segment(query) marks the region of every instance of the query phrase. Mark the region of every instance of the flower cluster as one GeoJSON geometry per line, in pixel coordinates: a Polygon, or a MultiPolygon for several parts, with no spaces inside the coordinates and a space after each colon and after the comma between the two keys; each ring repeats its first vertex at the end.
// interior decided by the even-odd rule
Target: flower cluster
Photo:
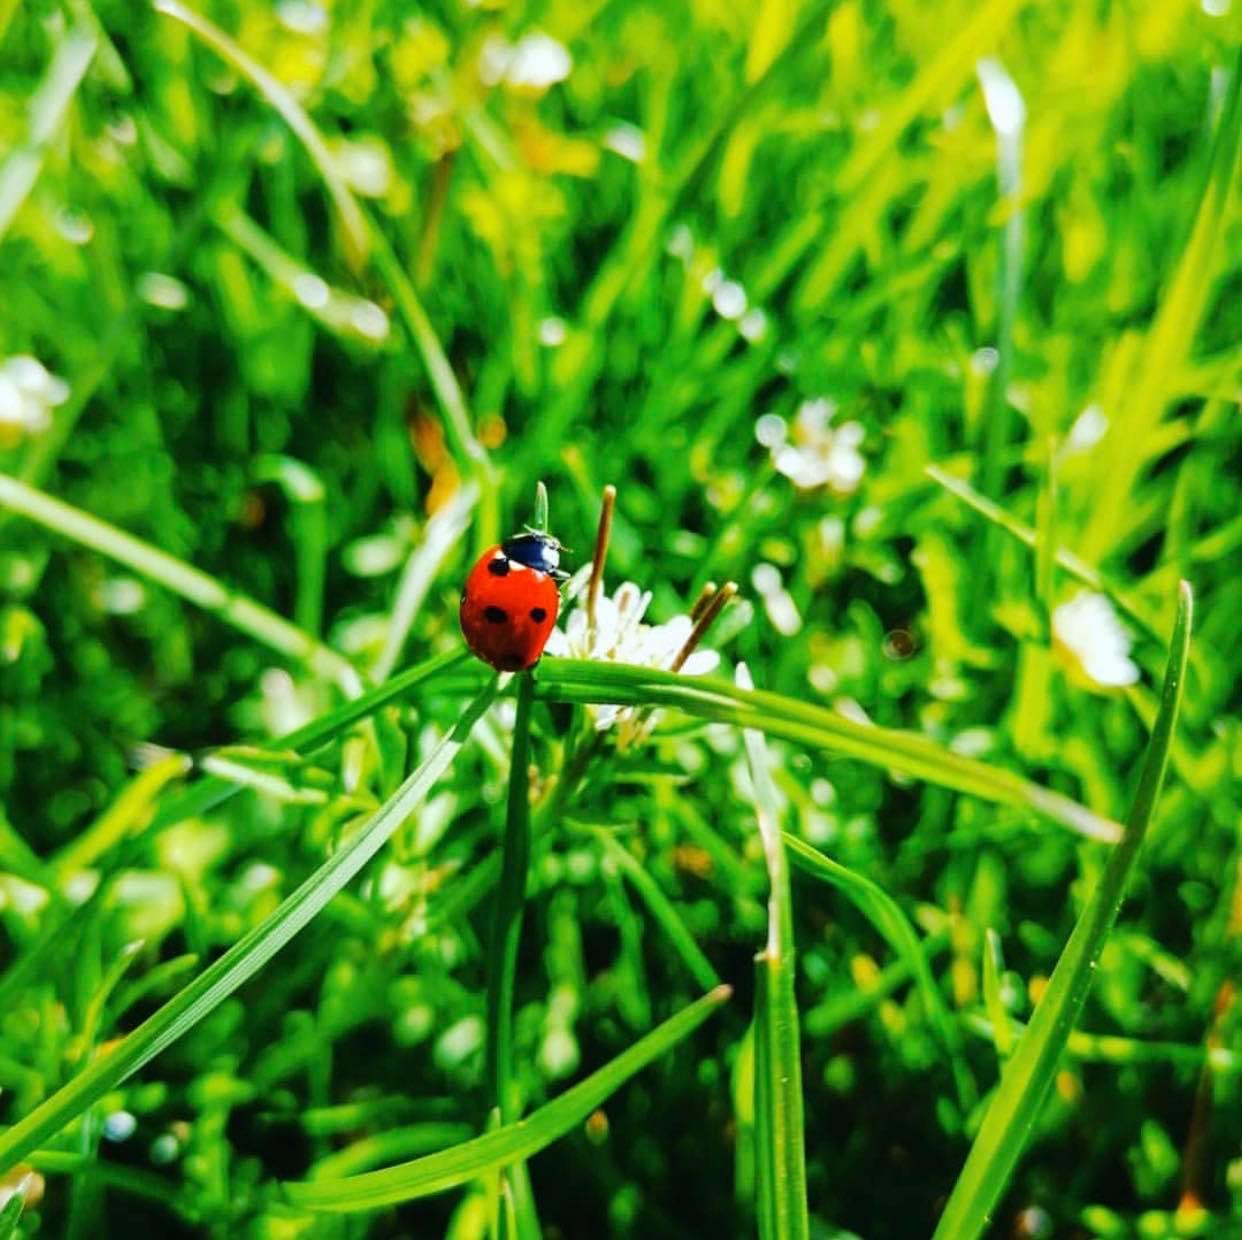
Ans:
{"type": "MultiPolygon", "coordinates": [[[[603,564],[608,545],[615,491],[610,487],[605,490],[594,560],[571,581],[569,592],[576,604],[561,626],[554,629],[544,649],[553,656],[622,663],[690,675],[704,675],[720,665],[717,651],[698,648],[704,633],[736,591],[732,582],[720,589],[706,589],[692,610],[655,625],[644,620],[653,595],[632,582],[624,582],[610,595],[603,591],[603,564]]],[[[598,732],[619,725],[619,743],[623,748],[644,738],[655,724],[656,714],[650,710],[614,705],[588,706],[598,732]]]]}
{"type": "Polygon", "coordinates": [[[756,438],[770,450],[775,468],[803,491],[825,487],[840,495],[851,494],[861,482],[865,469],[865,461],[859,450],[866,435],[863,426],[854,420],[834,425],[835,403],[823,397],[802,402],[798,410],[791,431],[779,415],[769,414],[760,418],[756,426],[756,438]]]}

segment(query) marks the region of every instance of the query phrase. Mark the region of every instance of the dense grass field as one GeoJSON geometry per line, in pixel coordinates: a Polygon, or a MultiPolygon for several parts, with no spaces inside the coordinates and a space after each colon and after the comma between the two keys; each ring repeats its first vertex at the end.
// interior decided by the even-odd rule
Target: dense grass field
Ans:
{"type": "Polygon", "coordinates": [[[446,0],[0,0],[0,1237],[615,1237],[914,1238],[1242,1237],[1242,427],[1242,20],[1236,0],[1069,2],[446,0]],[[528,524],[550,529],[571,572],[547,654],[532,673],[497,673],[467,652],[457,621],[460,589],[479,554],[528,524]]]}

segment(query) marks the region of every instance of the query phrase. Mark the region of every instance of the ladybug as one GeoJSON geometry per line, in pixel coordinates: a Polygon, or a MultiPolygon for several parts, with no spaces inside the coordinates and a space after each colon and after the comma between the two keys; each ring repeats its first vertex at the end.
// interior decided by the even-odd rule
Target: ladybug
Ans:
{"type": "Polygon", "coordinates": [[[471,570],[461,596],[460,625],[468,646],[476,656],[502,671],[517,671],[532,668],[538,661],[555,624],[559,607],[559,585],[569,577],[559,566],[561,544],[554,538],[542,532],[529,531],[514,536],[485,552],[471,570]]]}

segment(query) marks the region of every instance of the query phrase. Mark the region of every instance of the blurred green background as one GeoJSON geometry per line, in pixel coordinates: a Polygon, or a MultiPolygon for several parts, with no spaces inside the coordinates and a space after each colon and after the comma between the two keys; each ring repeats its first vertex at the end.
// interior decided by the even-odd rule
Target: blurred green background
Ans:
{"type": "MultiPolygon", "coordinates": [[[[1199,622],[1170,783],[1081,1024],[1123,1049],[1066,1056],[1031,1149],[996,1215],[996,1237],[1242,1235],[1239,772],[1239,615],[1242,610],[1242,221],[1238,208],[1240,14],[1230,0],[1029,4],[835,0],[397,3],[386,0],[238,0],[199,7],[232,42],[223,49],[189,21],[128,0],[0,0],[0,471],[155,546],[181,564],[109,558],[59,510],[37,523],[0,504],[0,1110],[14,1123],[177,987],[274,908],[383,788],[360,735],[306,769],[252,772],[253,792],[137,843],[89,914],[50,937],[44,861],[85,899],[114,845],[100,817],[162,747],[190,752],[281,735],[335,704],[341,692],[457,645],[456,596],[475,554],[528,519],[539,478],[573,568],[589,560],[602,485],[619,488],[607,579],[650,589],[654,621],[685,612],[705,582],[736,580],[741,594],[708,642],[767,689],[929,737],[1124,819],[1155,703],[1179,576],[1195,584],[1199,622]],[[237,592],[205,610],[167,587],[188,565],[237,592]],[[237,621],[237,598],[287,616],[298,632],[237,621]]],[[[350,1143],[397,1132],[372,1165],[453,1143],[478,1130],[488,884],[470,878],[498,846],[509,724],[499,713],[380,862],[252,982],[57,1141],[83,1161],[47,1182],[18,1225],[28,1235],[482,1235],[478,1194],[451,1194],[337,1223],[291,1213],[277,1187],[350,1143]]],[[[670,718],[645,747],[607,750],[566,822],[537,845],[519,972],[516,1038],[524,1094],[533,1107],[700,993],[586,825],[615,827],[740,999],[529,1167],[545,1235],[748,1235],[754,1227],[745,1134],[732,1089],[767,891],[737,733],[670,718]]],[[[1025,814],[774,742],[784,826],[887,889],[919,927],[981,1092],[995,1085],[997,1054],[979,1030],[984,933],[1003,942],[1002,1003],[1025,1021],[1102,863],[1101,847],[1025,814]]],[[[812,1235],[929,1235],[977,1126],[900,960],[838,892],[798,879],[794,886],[812,1235]]],[[[458,668],[391,714],[411,761],[459,714],[469,672],[458,668]]],[[[565,712],[538,708],[534,759],[546,776],[562,756],[565,712]]],[[[137,831],[161,789],[141,786],[131,811],[137,831]]]]}

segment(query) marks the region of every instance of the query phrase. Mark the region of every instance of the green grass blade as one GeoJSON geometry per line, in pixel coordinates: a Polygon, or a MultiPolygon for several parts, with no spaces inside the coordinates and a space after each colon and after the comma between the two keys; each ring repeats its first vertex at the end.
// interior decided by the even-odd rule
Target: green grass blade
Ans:
{"type": "Polygon", "coordinates": [[[0,1136],[0,1171],[6,1170],[177,1040],[262,967],[322,910],[377,852],[409,816],[456,757],[473,726],[495,697],[497,682],[493,679],[466,709],[458,723],[388,801],[268,917],[109,1052],[0,1136]]]}
{"type": "Polygon", "coordinates": [[[11,476],[0,473],[0,506],[18,513],[63,536],[103,554],[177,594],[235,628],[293,660],[305,664],[318,674],[337,682],[346,693],[357,693],[362,686],[357,672],[348,660],[265,606],[227,586],[201,570],[85,512],[30,487],[11,476]]]}
{"type": "Polygon", "coordinates": [[[462,1184],[519,1161],[527,1160],[577,1125],[633,1075],[691,1033],[730,997],[730,988],[722,985],[677,1013],[590,1076],[522,1121],[499,1128],[455,1147],[406,1164],[335,1181],[305,1181],[286,1184],[286,1191],[293,1205],[305,1209],[344,1212],[368,1210],[433,1194],[462,1184]]]}
{"type": "Polygon", "coordinates": [[[1012,1054],[1013,1038],[1010,1016],[1004,1006],[1001,993],[1001,975],[1003,971],[1003,957],[1000,936],[989,926],[986,931],[983,952],[983,989],[985,1009],[993,1031],[993,1038],[1001,1068],[1012,1054]]]}
{"type": "Polygon", "coordinates": [[[517,960],[525,903],[531,847],[529,789],[529,745],[530,719],[533,695],[533,674],[523,673],[518,680],[517,712],[513,736],[505,829],[499,885],[491,933],[487,1001],[488,1024],[487,1069],[489,1108],[498,1108],[502,1124],[515,1122],[520,1112],[512,1081],[512,1038],[513,1004],[517,960]]]}
{"type": "Polygon", "coordinates": [[[766,734],[838,754],[1000,804],[1025,808],[1091,839],[1115,843],[1122,835],[1121,825],[1097,815],[1067,797],[1036,785],[1011,772],[952,752],[915,733],[857,723],[833,711],[775,693],[737,688],[721,680],[683,677],[667,672],[617,663],[547,658],[541,665],[537,692],[550,699],[576,702],[671,707],[697,717],[759,730],[766,734]]]}
{"type": "Polygon", "coordinates": [[[906,965],[917,986],[930,1022],[944,1045],[954,1076],[960,1104],[968,1111],[977,1101],[977,1091],[965,1059],[959,1028],[948,1008],[927,962],[927,955],[907,917],[892,896],[870,879],[838,863],[796,836],[786,833],[784,840],[792,862],[804,872],[829,883],[843,892],[892,947],[899,960],[906,965]]]}
{"type": "Polygon", "coordinates": [[[1158,801],[1180,706],[1191,631],[1192,595],[1189,585],[1182,581],[1161,702],[1123,840],[1110,855],[1103,873],[1077,922],[1030,1023],[1009,1062],[936,1231],[936,1240],[969,1240],[981,1234],[1022,1153],[1052,1081],[1056,1066],[1084,1003],[1098,959],[1117,916],[1127,882],[1158,801]]]}
{"type": "Polygon", "coordinates": [[[401,575],[382,651],[371,673],[375,680],[386,680],[399,661],[419,611],[435,583],[446,560],[460,542],[479,494],[476,485],[467,484],[427,522],[420,544],[409,555],[401,575]]]}
{"type": "Polygon", "coordinates": [[[691,975],[705,989],[711,989],[721,984],[721,980],[714,967],[696,941],[666,894],[639,861],[607,829],[595,829],[594,834],[603,846],[606,854],[630,882],[656,923],[660,926],[691,975]]]}
{"type": "MultiPolygon", "coordinates": [[[[1037,531],[1019,520],[998,504],[979,492],[967,482],[936,465],[925,466],[926,475],[986,519],[1038,554],[1046,554],[1037,531]]],[[[1056,565],[1076,580],[1096,591],[1105,594],[1152,638],[1164,641],[1151,616],[1124,591],[1106,578],[1099,569],[1064,547],[1056,547],[1052,553],[1056,565]]],[[[1040,572],[1047,573],[1046,568],[1037,571],[1037,579],[1040,572]]]]}
{"type": "Polygon", "coordinates": [[[1126,385],[1125,408],[1109,410],[1114,425],[1105,442],[1109,455],[1109,466],[1103,472],[1081,543],[1088,557],[1102,559],[1115,544],[1121,515],[1127,512],[1137,479],[1150,458],[1165,409],[1176,394],[1178,379],[1189,356],[1201,320],[1212,302],[1228,233],[1228,222],[1237,216],[1229,204],[1237,192],[1242,155],[1242,54],[1240,50],[1233,60],[1227,93],[1218,123],[1214,147],[1194,223],[1168,284],[1160,296],[1157,312],[1144,341],[1131,381],[1126,385]]]}
{"type": "MultiPolygon", "coordinates": [[[[768,941],[756,958],[755,1028],[756,1032],[756,1127],[763,1154],[759,1161],[758,1211],[760,1235],[766,1240],[801,1240],[809,1235],[799,1017],[795,989],[795,945],[789,871],[779,819],[779,805],[772,781],[766,745],[761,731],[750,728],[742,730],[757,817],[769,876],[768,941]]],[[[745,664],[737,666],[737,685],[748,690],[754,687],[745,664]]]]}

